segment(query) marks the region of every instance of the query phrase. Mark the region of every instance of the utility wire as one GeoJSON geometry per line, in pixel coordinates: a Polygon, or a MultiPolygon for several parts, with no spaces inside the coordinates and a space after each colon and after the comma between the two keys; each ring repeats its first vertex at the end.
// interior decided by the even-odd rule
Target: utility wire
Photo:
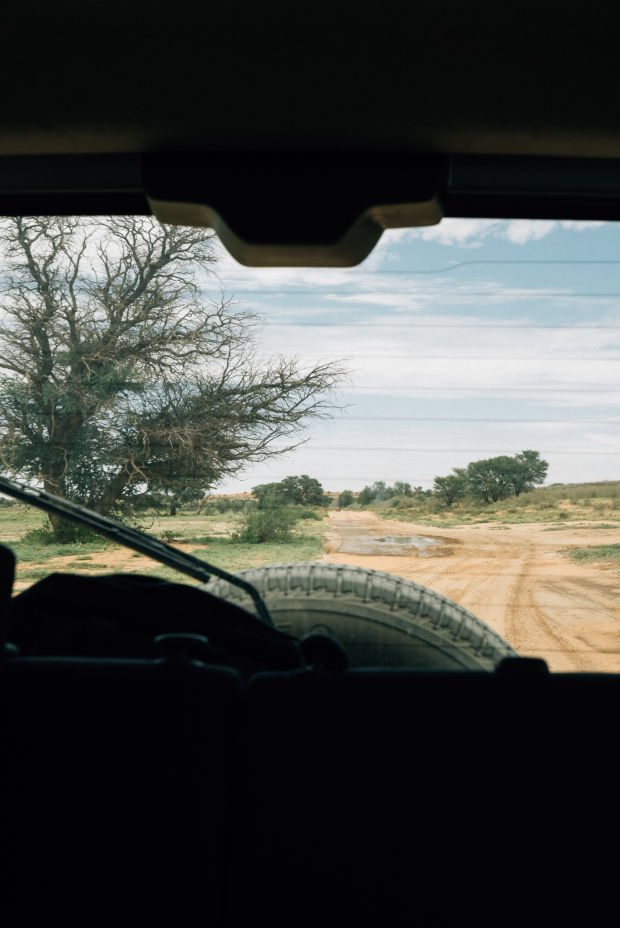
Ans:
{"type": "Polygon", "coordinates": [[[265,319],[264,324],[271,327],[328,328],[380,328],[386,331],[403,328],[410,328],[418,330],[435,329],[446,329],[452,331],[456,329],[513,330],[543,330],[575,332],[606,331],[620,331],[620,324],[583,325],[579,324],[566,325],[558,324],[518,323],[457,323],[453,322],[441,323],[426,323],[391,321],[369,322],[356,320],[323,322],[307,321],[277,321],[265,319]]]}
{"type": "Polygon", "coordinates": [[[333,420],[339,423],[350,421],[387,421],[420,422],[489,423],[510,424],[514,423],[523,424],[550,424],[573,423],[606,424],[612,424],[620,426],[620,417],[603,419],[593,418],[560,418],[538,419],[460,417],[412,416],[383,416],[379,415],[369,416],[344,415],[333,420]]]}
{"type": "MultiPolygon", "coordinates": [[[[391,446],[348,446],[334,445],[330,446],[314,445],[307,445],[305,451],[336,452],[357,452],[370,453],[374,452],[407,453],[445,453],[458,454],[462,453],[477,454],[512,455],[512,450],[502,450],[495,448],[434,447],[430,446],[401,447],[391,446]]],[[[556,454],[569,455],[616,456],[620,460],[620,447],[616,450],[605,451],[600,450],[560,449],[548,449],[545,453],[549,455],[556,454]]]]}

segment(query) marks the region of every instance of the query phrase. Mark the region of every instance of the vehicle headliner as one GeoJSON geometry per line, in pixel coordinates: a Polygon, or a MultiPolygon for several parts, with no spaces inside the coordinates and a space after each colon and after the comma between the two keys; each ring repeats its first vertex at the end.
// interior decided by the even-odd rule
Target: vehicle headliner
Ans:
{"type": "Polygon", "coordinates": [[[62,0],[37,10],[11,1],[2,12],[4,42],[0,65],[5,91],[0,128],[0,213],[154,212],[163,220],[214,226],[239,259],[254,264],[347,264],[362,259],[384,228],[437,222],[442,215],[620,218],[620,126],[617,103],[620,69],[617,42],[620,8],[609,2],[574,3],[527,0],[517,3],[447,0],[387,0],[379,6],[366,0],[293,4],[279,0],[238,4],[135,2],[62,0]]]}

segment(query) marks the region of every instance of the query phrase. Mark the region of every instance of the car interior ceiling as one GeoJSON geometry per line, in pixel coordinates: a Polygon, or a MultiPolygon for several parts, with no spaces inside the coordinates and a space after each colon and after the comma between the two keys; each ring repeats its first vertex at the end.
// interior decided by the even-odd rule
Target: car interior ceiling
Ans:
{"type": "MultiPolygon", "coordinates": [[[[257,920],[444,924],[459,919],[513,923],[517,919],[586,917],[601,923],[615,901],[616,748],[620,735],[620,676],[552,673],[538,659],[506,658],[493,673],[349,668],[334,650],[311,652],[248,612],[178,584],[128,584],[120,576],[104,591],[86,583],[49,586],[18,610],[11,605],[12,558],[0,548],[1,642],[1,905],[91,916],[93,908],[173,907],[178,920],[193,910],[219,925],[257,920]]],[[[0,215],[155,215],[163,221],[213,226],[236,259],[257,266],[341,266],[360,263],[385,229],[435,223],[445,216],[620,220],[620,125],[618,111],[617,7],[552,3],[342,3],[214,5],[96,2],[87,9],[64,0],[35,14],[24,4],[7,7],[5,34],[26,36],[27,65],[23,42],[5,41],[0,64],[9,92],[0,119],[0,215]],[[49,54],[49,29],[59,45],[49,54]]]]}

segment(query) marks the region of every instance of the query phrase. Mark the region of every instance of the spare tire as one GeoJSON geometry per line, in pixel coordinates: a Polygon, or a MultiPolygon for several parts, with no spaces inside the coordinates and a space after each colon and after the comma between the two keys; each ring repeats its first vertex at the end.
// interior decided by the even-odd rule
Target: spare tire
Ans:
{"type": "MultiPolygon", "coordinates": [[[[256,586],[265,600],[277,627],[301,638],[312,633],[328,634],[338,639],[348,652],[354,667],[378,667],[459,670],[463,669],[492,671],[503,658],[517,656],[517,652],[497,633],[468,611],[442,595],[406,579],[374,570],[324,562],[301,562],[285,564],[276,564],[242,570],[237,574],[256,586]]],[[[253,611],[253,605],[246,593],[224,580],[214,579],[203,587],[210,592],[253,611]]]]}

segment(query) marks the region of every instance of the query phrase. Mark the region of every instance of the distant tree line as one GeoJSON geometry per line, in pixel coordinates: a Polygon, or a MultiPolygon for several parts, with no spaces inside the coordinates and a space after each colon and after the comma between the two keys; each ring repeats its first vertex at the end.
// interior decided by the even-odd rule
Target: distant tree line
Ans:
{"type": "Polygon", "coordinates": [[[544,482],[548,471],[548,462],[542,460],[537,450],[525,450],[513,456],[504,455],[472,462],[464,468],[454,468],[449,475],[435,477],[432,490],[425,490],[420,486],[412,487],[409,482],[397,481],[391,486],[380,480],[366,487],[357,495],[348,490],[343,491],[338,498],[338,506],[345,507],[355,502],[364,507],[375,501],[385,501],[397,497],[422,501],[432,496],[448,508],[468,496],[488,504],[508,497],[530,491],[544,482]]]}
{"type": "Polygon", "coordinates": [[[410,483],[402,481],[397,481],[391,486],[382,481],[376,481],[370,486],[365,486],[356,499],[363,507],[374,501],[384,501],[398,496],[402,497],[423,498],[430,495],[430,491],[426,491],[420,486],[412,487],[410,483]]]}
{"type": "Polygon", "coordinates": [[[252,489],[252,495],[257,499],[259,508],[264,509],[274,508],[291,505],[314,506],[328,505],[331,501],[330,497],[325,495],[322,485],[319,481],[303,474],[298,476],[288,476],[281,481],[258,485],[252,489]]]}
{"type": "Polygon", "coordinates": [[[504,455],[472,462],[465,468],[454,468],[451,474],[443,477],[435,477],[433,492],[448,508],[468,495],[487,504],[512,496],[518,497],[521,493],[530,491],[544,482],[549,467],[548,462],[542,460],[538,451],[532,450],[525,450],[513,456],[504,455]]]}

